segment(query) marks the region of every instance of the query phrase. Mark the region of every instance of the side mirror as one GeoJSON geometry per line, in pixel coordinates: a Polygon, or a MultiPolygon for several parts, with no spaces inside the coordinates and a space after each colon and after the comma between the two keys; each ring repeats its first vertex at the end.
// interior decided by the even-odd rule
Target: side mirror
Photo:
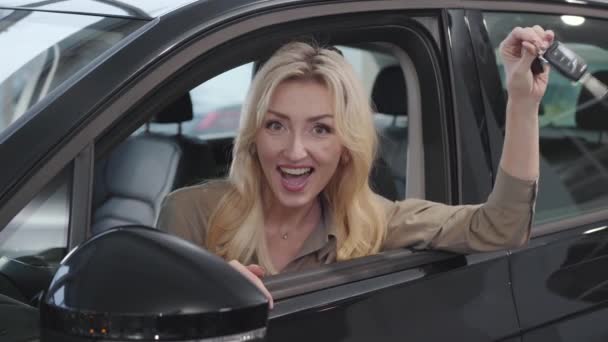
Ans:
{"type": "Polygon", "coordinates": [[[143,227],[124,227],[111,230],[96,236],[71,252],[61,263],[40,305],[41,323],[41,342],[79,342],[104,340],[121,341],[260,341],[265,337],[268,314],[268,302],[264,295],[249,281],[220,258],[191,243],[157,230],[143,227]]]}

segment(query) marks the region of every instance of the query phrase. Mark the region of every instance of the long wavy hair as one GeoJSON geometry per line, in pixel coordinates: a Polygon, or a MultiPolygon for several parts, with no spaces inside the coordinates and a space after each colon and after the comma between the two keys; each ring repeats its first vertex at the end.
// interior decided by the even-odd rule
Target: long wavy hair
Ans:
{"type": "Polygon", "coordinates": [[[233,150],[233,157],[228,178],[230,188],[223,196],[209,219],[206,243],[209,250],[228,260],[236,259],[244,264],[256,262],[273,274],[277,272],[269,256],[266,244],[262,198],[262,187],[267,185],[255,148],[256,134],[261,127],[274,91],[281,82],[296,80],[313,80],[325,86],[330,92],[333,98],[335,129],[348,156],[347,161],[339,164],[338,168],[322,192],[329,207],[330,221],[337,231],[337,260],[345,260],[377,253],[380,249],[386,235],[386,220],[384,211],[376,199],[368,180],[375,157],[377,138],[368,96],[350,64],[334,48],[323,48],[314,43],[292,42],[278,49],[256,74],[243,107],[239,131],[233,150]]]}

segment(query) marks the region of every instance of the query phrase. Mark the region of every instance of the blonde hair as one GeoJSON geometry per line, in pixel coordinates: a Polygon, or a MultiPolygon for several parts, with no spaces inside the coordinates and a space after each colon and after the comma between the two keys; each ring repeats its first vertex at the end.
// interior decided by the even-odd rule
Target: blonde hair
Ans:
{"type": "Polygon", "coordinates": [[[209,220],[206,248],[228,260],[236,259],[245,264],[256,262],[272,273],[276,273],[266,247],[261,191],[265,181],[255,150],[255,137],[263,122],[273,93],[281,82],[295,80],[314,80],[327,87],[333,98],[336,132],[347,152],[348,161],[339,165],[335,173],[323,191],[330,215],[330,221],[335,227],[337,234],[337,260],[346,260],[379,252],[386,235],[386,221],[385,214],[369,185],[368,179],[375,156],[377,140],[371,107],[367,96],[351,65],[336,51],[303,42],[293,42],[283,46],[263,65],[254,78],[243,108],[239,131],[233,150],[233,157],[228,178],[231,188],[222,198],[209,220]]]}

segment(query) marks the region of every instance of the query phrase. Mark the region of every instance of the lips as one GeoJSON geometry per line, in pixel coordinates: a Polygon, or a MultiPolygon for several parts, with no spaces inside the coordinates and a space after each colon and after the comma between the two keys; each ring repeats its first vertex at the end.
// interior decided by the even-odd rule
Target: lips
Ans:
{"type": "Polygon", "coordinates": [[[287,191],[294,192],[299,192],[303,190],[306,186],[310,177],[310,175],[314,172],[314,168],[310,167],[300,167],[284,166],[280,166],[276,168],[281,177],[281,182],[283,186],[287,191]]]}

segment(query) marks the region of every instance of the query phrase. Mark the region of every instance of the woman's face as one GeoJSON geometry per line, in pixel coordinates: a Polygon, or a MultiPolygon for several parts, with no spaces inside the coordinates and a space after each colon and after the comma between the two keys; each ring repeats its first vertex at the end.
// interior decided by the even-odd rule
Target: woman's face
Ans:
{"type": "Polygon", "coordinates": [[[272,97],[261,128],[256,135],[256,148],[264,175],[275,200],[285,207],[296,208],[310,204],[324,188],[336,171],[343,149],[340,140],[336,134],[331,94],[325,86],[313,80],[290,80],[282,83],[277,87],[272,97]]]}

